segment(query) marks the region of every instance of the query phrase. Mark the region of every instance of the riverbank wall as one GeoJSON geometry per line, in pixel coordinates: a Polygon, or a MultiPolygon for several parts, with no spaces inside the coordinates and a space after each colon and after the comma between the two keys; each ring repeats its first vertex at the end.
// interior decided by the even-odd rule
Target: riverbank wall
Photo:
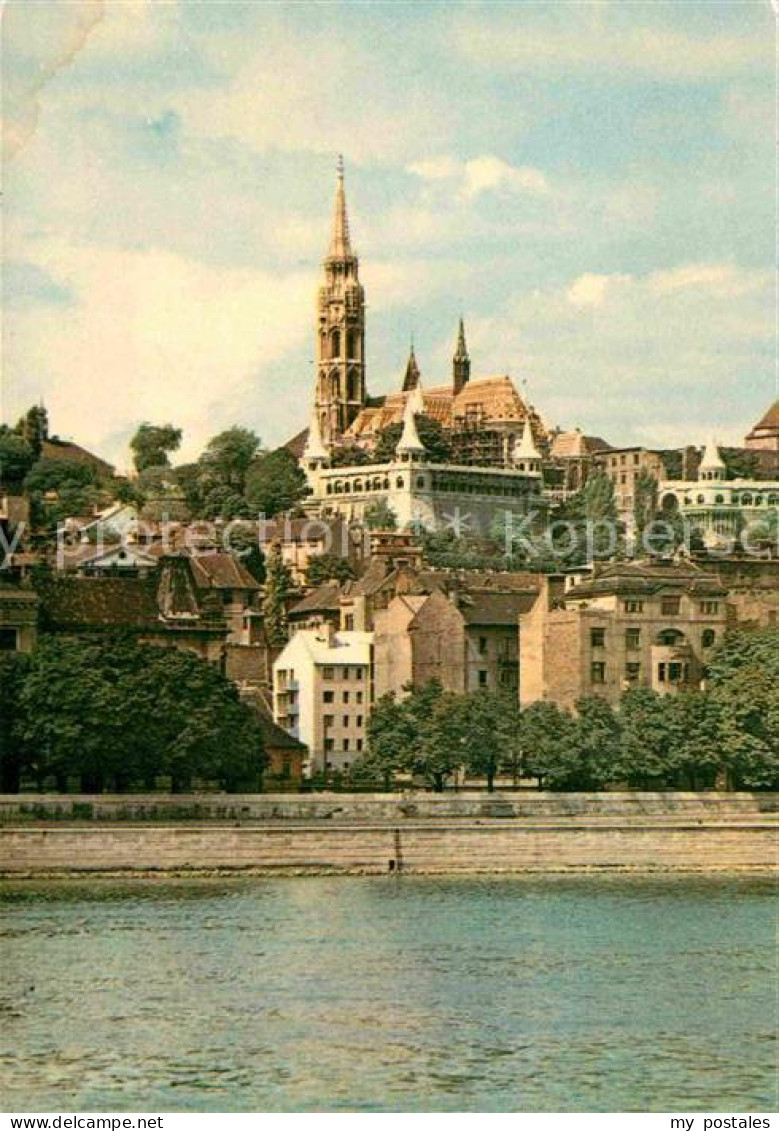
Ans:
{"type": "Polygon", "coordinates": [[[3,876],[251,873],[264,874],[388,874],[583,872],[767,872],[778,865],[777,794],[475,794],[349,795],[345,794],[159,797],[35,795],[0,798],[0,872],[3,876]]]}

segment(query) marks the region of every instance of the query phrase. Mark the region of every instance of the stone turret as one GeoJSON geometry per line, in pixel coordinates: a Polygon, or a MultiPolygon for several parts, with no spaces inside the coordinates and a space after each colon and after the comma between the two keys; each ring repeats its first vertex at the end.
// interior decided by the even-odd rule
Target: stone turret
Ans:
{"type": "Polygon", "coordinates": [[[529,475],[540,476],[542,456],[536,445],[533,435],[530,420],[526,419],[521,439],[513,454],[513,462],[516,469],[529,475]]]}
{"type": "Polygon", "coordinates": [[[426,455],[426,449],[419,436],[416,423],[412,394],[406,401],[403,420],[403,432],[396,448],[396,454],[399,460],[406,462],[423,460],[426,455]]]}
{"type": "Polygon", "coordinates": [[[720,455],[715,439],[710,438],[705,447],[698,474],[701,481],[723,481],[726,477],[726,466],[720,455]]]}

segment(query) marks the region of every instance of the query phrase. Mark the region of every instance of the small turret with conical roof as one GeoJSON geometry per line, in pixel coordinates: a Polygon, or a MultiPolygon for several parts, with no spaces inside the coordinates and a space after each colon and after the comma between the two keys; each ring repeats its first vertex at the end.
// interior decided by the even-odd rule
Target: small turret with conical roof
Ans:
{"type": "Polygon", "coordinates": [[[516,469],[530,475],[540,475],[542,456],[536,445],[529,417],[525,422],[521,440],[514,450],[513,462],[516,469]]]}
{"type": "Polygon", "coordinates": [[[322,438],[319,416],[316,406],[314,406],[311,418],[308,435],[302,456],[302,463],[309,470],[329,464],[329,454],[322,438]]]}
{"type": "Polygon", "coordinates": [[[725,463],[722,459],[715,439],[711,437],[706,444],[699,469],[699,479],[705,481],[720,481],[725,479],[727,471],[725,463]]]}
{"type": "Polygon", "coordinates": [[[419,436],[416,423],[412,394],[407,398],[404,410],[403,423],[403,432],[396,448],[397,459],[407,462],[424,459],[426,454],[426,449],[419,436]]]}
{"type": "Polygon", "coordinates": [[[456,347],[453,359],[453,387],[455,396],[460,393],[470,378],[470,360],[466,344],[464,323],[462,315],[459,320],[459,326],[456,347]]]}

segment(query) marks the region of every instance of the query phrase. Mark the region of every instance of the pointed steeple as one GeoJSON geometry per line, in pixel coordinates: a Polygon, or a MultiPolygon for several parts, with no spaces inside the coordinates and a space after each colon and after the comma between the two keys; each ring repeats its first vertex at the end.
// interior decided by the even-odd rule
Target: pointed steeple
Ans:
{"type": "Polygon", "coordinates": [[[420,382],[420,370],[415,355],[413,339],[412,337],[409,356],[406,369],[402,388],[405,393],[417,388],[420,382]]]}
{"type": "Polygon", "coordinates": [[[332,236],[329,254],[330,258],[341,259],[352,257],[346,199],[344,184],[344,170],[343,157],[339,154],[337,169],[337,179],[332,236]]]}
{"type": "Polygon", "coordinates": [[[302,460],[308,464],[325,463],[329,461],[329,455],[322,438],[318,411],[315,406],[312,413],[308,435],[303,453],[302,460]]]}
{"type": "Polygon", "coordinates": [[[413,396],[409,396],[406,401],[403,420],[403,432],[396,448],[396,455],[400,458],[405,460],[424,457],[426,450],[418,434],[413,403],[413,396]]]}
{"type": "Polygon", "coordinates": [[[466,344],[464,323],[462,315],[459,320],[459,326],[456,347],[453,359],[453,385],[456,396],[470,379],[470,360],[466,344]]]}

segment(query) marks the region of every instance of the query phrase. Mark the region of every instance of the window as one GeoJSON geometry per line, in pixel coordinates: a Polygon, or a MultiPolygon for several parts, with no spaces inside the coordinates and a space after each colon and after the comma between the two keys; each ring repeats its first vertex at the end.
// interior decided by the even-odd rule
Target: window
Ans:
{"type": "Polygon", "coordinates": [[[658,682],[662,683],[666,681],[666,665],[665,661],[658,664],[658,682]]]}
{"type": "Polygon", "coordinates": [[[323,678],[329,680],[334,679],[334,667],[324,667],[323,672],[323,678]]]}
{"type": "Polygon", "coordinates": [[[599,661],[591,663],[591,682],[594,684],[605,684],[606,667],[605,662],[599,661]]]}
{"type": "Polygon", "coordinates": [[[325,728],[329,727],[334,725],[334,716],[331,714],[327,714],[323,716],[323,724],[325,728]]]}
{"type": "Polygon", "coordinates": [[[680,611],[680,606],[681,602],[679,597],[663,597],[661,600],[661,609],[662,615],[678,615],[680,611]]]}
{"type": "Polygon", "coordinates": [[[639,680],[641,671],[641,664],[638,662],[627,662],[625,670],[626,680],[632,683],[639,680]]]}
{"type": "Polygon", "coordinates": [[[625,646],[627,650],[634,651],[640,649],[640,629],[636,628],[630,628],[626,630],[625,637],[625,646]]]}
{"type": "Polygon", "coordinates": [[[332,704],[334,701],[334,691],[324,691],[323,696],[323,702],[326,704],[332,704]]]}
{"type": "Polygon", "coordinates": [[[349,632],[354,631],[354,614],[347,614],[345,617],[345,631],[349,632]]]}
{"type": "MultiPolygon", "coordinates": [[[[331,738],[326,738],[324,744],[325,751],[330,752],[334,750],[334,740],[331,738]]],[[[328,769],[331,763],[328,763],[328,769]]]]}
{"type": "Polygon", "coordinates": [[[348,751],[349,749],[349,739],[344,737],[343,741],[343,745],[342,747],[343,751],[348,751]]]}
{"type": "Polygon", "coordinates": [[[359,714],[356,718],[356,726],[358,727],[362,727],[363,723],[363,716],[359,714]]]}
{"type": "Polygon", "coordinates": [[[478,640],[478,649],[480,654],[485,654],[487,651],[488,643],[486,637],[480,636],[478,640]]]}
{"type": "Polygon", "coordinates": [[[342,695],[342,700],[344,704],[348,704],[349,702],[350,693],[348,691],[344,691],[342,695]]]}
{"type": "Polygon", "coordinates": [[[640,600],[626,600],[624,603],[624,611],[627,613],[642,613],[644,609],[644,602],[640,600]]]}
{"type": "Polygon", "coordinates": [[[349,679],[349,670],[350,670],[348,666],[344,666],[342,670],[342,677],[345,681],[349,679]]]}
{"type": "Polygon", "coordinates": [[[2,628],[0,631],[0,651],[17,651],[17,630],[13,628],[2,628]]]}
{"type": "Polygon", "coordinates": [[[363,666],[359,666],[354,668],[354,678],[359,680],[364,678],[365,674],[365,670],[363,666]]]}
{"type": "Polygon", "coordinates": [[[363,702],[363,692],[361,691],[357,691],[356,694],[356,700],[357,704],[362,704],[363,702]]]}
{"type": "Polygon", "coordinates": [[[672,683],[678,683],[682,681],[684,674],[684,664],[677,662],[670,662],[668,665],[668,681],[672,683]]]}
{"type": "Polygon", "coordinates": [[[708,649],[714,646],[716,639],[716,634],[714,630],[710,629],[705,629],[702,634],[702,647],[708,649]]]}
{"type": "Polygon", "coordinates": [[[488,674],[487,670],[481,669],[478,672],[478,683],[480,687],[486,687],[488,682],[488,674]]]}
{"type": "Polygon", "coordinates": [[[639,463],[640,457],[638,453],[634,453],[633,459],[634,465],[638,465],[639,463]]]}
{"type": "Polygon", "coordinates": [[[357,751],[362,751],[363,749],[363,739],[359,737],[356,741],[356,747],[357,751]]]}
{"type": "Polygon", "coordinates": [[[719,610],[719,602],[708,600],[703,602],[702,600],[700,608],[702,614],[716,614],[719,610]]]}
{"type": "Polygon", "coordinates": [[[605,628],[600,627],[596,627],[590,629],[590,639],[591,647],[604,647],[606,642],[606,632],[605,628]]]}

